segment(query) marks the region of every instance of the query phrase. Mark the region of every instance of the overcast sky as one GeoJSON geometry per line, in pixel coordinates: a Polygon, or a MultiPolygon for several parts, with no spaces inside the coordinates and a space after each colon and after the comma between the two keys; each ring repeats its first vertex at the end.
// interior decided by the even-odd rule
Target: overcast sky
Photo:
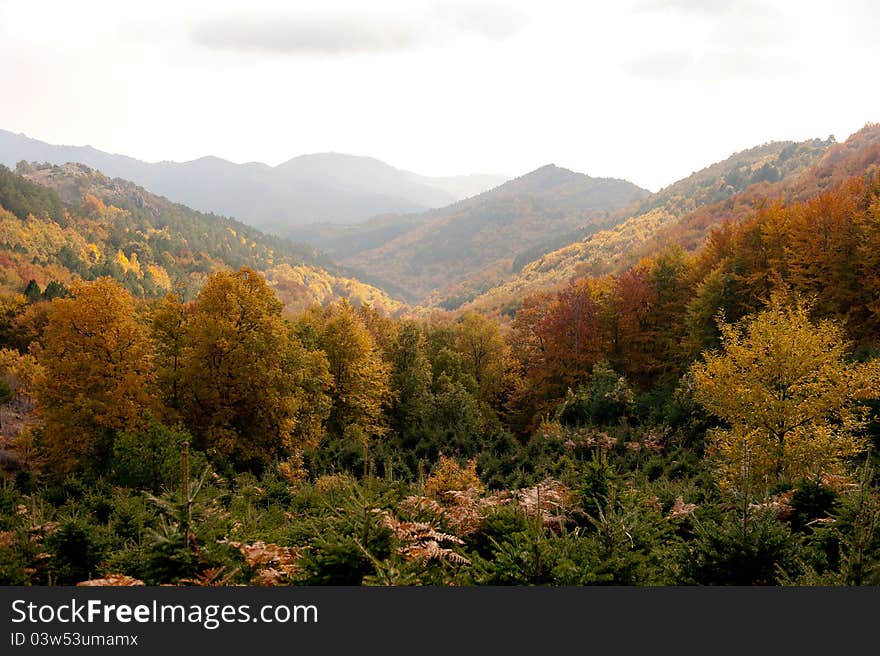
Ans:
{"type": "Polygon", "coordinates": [[[212,154],[237,162],[256,161],[276,164],[299,154],[330,151],[373,156],[398,167],[429,175],[483,172],[519,175],[550,162],[591,175],[621,177],[655,190],[736,151],[771,140],[835,136],[841,141],[870,121],[879,121],[880,11],[872,0],[801,1],[645,0],[616,2],[480,0],[321,2],[163,2],[0,0],[0,127],[53,143],[87,145],[148,160],[184,160],[212,154]]]}

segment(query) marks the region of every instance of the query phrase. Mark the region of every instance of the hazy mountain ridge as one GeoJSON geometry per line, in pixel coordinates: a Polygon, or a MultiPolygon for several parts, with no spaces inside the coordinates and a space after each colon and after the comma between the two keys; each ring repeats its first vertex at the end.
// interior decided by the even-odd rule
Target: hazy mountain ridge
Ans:
{"type": "Polygon", "coordinates": [[[256,162],[237,164],[211,156],[180,163],[167,161],[149,163],[127,156],[107,153],[88,146],[58,146],[0,129],[0,163],[12,168],[19,161],[57,163],[78,162],[99,170],[109,176],[130,180],[151,191],[198,210],[232,216],[246,223],[285,234],[289,226],[315,222],[356,223],[378,214],[419,212],[429,208],[447,205],[475,191],[495,186],[507,179],[500,176],[478,175],[431,178],[397,169],[374,158],[328,153],[298,156],[274,167],[256,162]]]}

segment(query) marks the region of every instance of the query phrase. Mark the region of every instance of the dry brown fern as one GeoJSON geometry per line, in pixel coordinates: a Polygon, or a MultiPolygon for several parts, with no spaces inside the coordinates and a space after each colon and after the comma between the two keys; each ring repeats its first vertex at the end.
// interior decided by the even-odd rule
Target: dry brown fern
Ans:
{"type": "Polygon", "coordinates": [[[442,495],[442,501],[427,497],[414,495],[404,498],[400,505],[401,509],[417,517],[427,517],[445,525],[458,536],[467,536],[477,531],[482,525],[488,509],[510,502],[510,497],[503,495],[484,495],[480,488],[470,487],[460,490],[447,490],[442,495]]]}
{"type": "Polygon", "coordinates": [[[789,490],[785,492],[774,496],[762,503],[749,503],[749,510],[767,510],[773,513],[778,520],[786,520],[794,512],[794,508],[789,503],[796,494],[796,490],[789,490]]]}
{"type": "Polygon", "coordinates": [[[109,574],[102,578],[83,581],[75,584],[80,587],[127,587],[144,586],[145,582],[123,574],[109,574]]]}
{"type": "Polygon", "coordinates": [[[182,585],[193,585],[201,587],[221,587],[230,585],[232,580],[239,570],[235,569],[229,572],[225,572],[226,566],[220,566],[206,569],[199,573],[193,578],[181,579],[178,583],[182,585]]]}
{"type": "Polygon", "coordinates": [[[446,508],[446,513],[450,527],[459,535],[465,536],[476,532],[481,528],[488,510],[510,502],[510,496],[494,495],[484,496],[481,491],[474,488],[469,488],[465,490],[454,490],[447,493],[449,502],[446,508]]]}
{"type": "Polygon", "coordinates": [[[518,490],[515,495],[521,509],[530,517],[540,517],[543,525],[548,526],[563,526],[567,520],[569,513],[573,508],[571,491],[563,484],[553,478],[549,478],[535,486],[518,490]]]}
{"type": "Polygon", "coordinates": [[[470,564],[469,560],[452,549],[441,544],[463,545],[464,541],[455,535],[440,531],[432,522],[401,521],[385,510],[376,510],[381,518],[382,524],[390,530],[399,544],[397,552],[409,560],[417,560],[424,564],[431,560],[443,561],[455,564],[470,564]]]}
{"type": "Polygon", "coordinates": [[[275,544],[259,541],[249,544],[224,539],[219,541],[240,551],[248,567],[257,570],[252,580],[255,585],[270,586],[286,584],[300,571],[299,563],[306,549],[294,547],[287,547],[275,544]]]}
{"type": "Polygon", "coordinates": [[[685,503],[682,496],[678,496],[668,514],[668,519],[683,519],[689,517],[696,510],[698,506],[692,503],[685,503]]]}
{"type": "Polygon", "coordinates": [[[17,537],[16,531],[0,531],[0,548],[7,548],[12,546],[16,543],[17,537]]]}

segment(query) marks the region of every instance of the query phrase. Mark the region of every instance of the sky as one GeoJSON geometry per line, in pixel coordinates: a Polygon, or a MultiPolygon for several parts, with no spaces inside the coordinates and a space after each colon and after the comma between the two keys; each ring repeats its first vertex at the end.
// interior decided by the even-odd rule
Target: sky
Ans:
{"type": "Polygon", "coordinates": [[[880,11],[872,0],[663,0],[583,1],[451,0],[276,2],[271,0],[188,2],[0,0],[0,128],[57,144],[86,145],[151,161],[183,161],[211,154],[236,162],[259,161],[274,165],[301,154],[329,151],[376,157],[396,167],[427,175],[492,173],[516,176],[550,163],[594,176],[625,178],[654,191],[735,152],[767,141],[835,137],[841,141],[868,122],[880,122],[880,86],[875,82],[880,52],[880,11]]]}

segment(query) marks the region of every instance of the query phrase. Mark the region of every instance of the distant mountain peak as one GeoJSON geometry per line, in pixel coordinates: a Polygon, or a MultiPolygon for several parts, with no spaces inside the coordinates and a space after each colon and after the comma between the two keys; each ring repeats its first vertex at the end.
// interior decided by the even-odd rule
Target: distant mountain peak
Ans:
{"type": "Polygon", "coordinates": [[[561,166],[555,163],[549,163],[537,168],[533,173],[542,172],[555,172],[572,173],[576,173],[580,175],[586,175],[575,171],[566,167],[561,166]]]}
{"type": "Polygon", "coordinates": [[[628,181],[615,178],[606,178],[594,177],[550,163],[511,180],[483,194],[482,196],[501,196],[513,194],[518,195],[526,194],[538,196],[553,195],[572,196],[584,200],[583,194],[593,194],[596,186],[616,187],[632,198],[647,197],[649,192],[628,181]]]}
{"type": "Polygon", "coordinates": [[[460,283],[478,288],[510,271],[511,261],[523,250],[576,230],[590,230],[605,226],[613,212],[647,197],[649,192],[627,181],[607,178],[593,178],[550,163],[478,195],[419,216],[399,217],[397,228],[375,224],[365,227],[373,232],[341,236],[342,242],[354,240],[372,244],[376,235],[388,234],[387,240],[366,250],[348,249],[350,254],[343,262],[403,289],[420,301],[430,303],[435,294],[443,295],[460,283]]]}

